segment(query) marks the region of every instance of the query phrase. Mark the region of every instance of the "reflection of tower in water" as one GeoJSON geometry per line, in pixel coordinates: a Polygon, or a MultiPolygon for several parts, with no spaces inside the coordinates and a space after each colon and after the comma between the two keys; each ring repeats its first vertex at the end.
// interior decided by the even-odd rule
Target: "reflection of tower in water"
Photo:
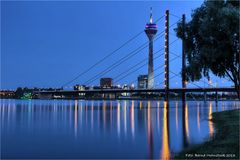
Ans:
{"type": "Polygon", "coordinates": [[[147,133],[148,145],[149,155],[149,159],[153,159],[153,152],[154,148],[153,139],[153,132],[151,118],[151,103],[152,102],[148,101],[147,116],[147,133]]]}
{"type": "Polygon", "coordinates": [[[163,118],[163,122],[162,137],[162,150],[161,159],[166,160],[170,159],[170,155],[169,140],[169,110],[168,112],[169,108],[169,105],[167,101],[164,102],[163,118]]]}

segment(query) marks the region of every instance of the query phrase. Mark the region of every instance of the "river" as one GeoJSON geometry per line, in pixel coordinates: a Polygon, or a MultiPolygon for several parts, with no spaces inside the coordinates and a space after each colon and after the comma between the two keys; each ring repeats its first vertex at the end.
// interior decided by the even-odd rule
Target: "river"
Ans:
{"type": "Polygon", "coordinates": [[[195,144],[201,143],[214,136],[215,131],[213,123],[208,119],[212,119],[212,113],[227,110],[240,108],[240,101],[220,101],[216,104],[215,102],[209,101],[205,103],[202,101],[187,101],[185,105],[180,101],[169,101],[171,102],[155,101],[125,100],[100,100],[96,101],[78,100],[25,100],[1,99],[0,113],[1,117],[1,158],[36,159],[66,158],[70,159],[75,158],[100,158],[104,159],[109,158],[113,159],[118,158],[123,159],[127,158],[144,159],[168,159],[185,148],[195,144]]]}

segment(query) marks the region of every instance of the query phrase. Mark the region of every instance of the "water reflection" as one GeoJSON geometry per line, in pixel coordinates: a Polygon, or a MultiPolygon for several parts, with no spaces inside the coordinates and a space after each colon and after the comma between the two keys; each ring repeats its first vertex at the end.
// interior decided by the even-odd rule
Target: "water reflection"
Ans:
{"type": "Polygon", "coordinates": [[[77,136],[77,132],[78,120],[78,102],[79,101],[75,100],[74,114],[74,126],[75,138],[77,136]]]}
{"type": "Polygon", "coordinates": [[[147,128],[148,145],[149,159],[153,159],[153,148],[154,150],[153,146],[154,148],[153,144],[154,146],[153,141],[154,143],[153,138],[153,131],[151,117],[151,101],[148,101],[147,112],[147,124],[148,124],[147,126],[148,130],[147,128]]]}
{"type": "Polygon", "coordinates": [[[123,107],[124,111],[124,128],[125,136],[127,133],[127,113],[126,115],[127,111],[126,112],[127,108],[127,101],[124,101],[124,109],[123,107]]]}
{"type": "Polygon", "coordinates": [[[184,102],[183,101],[182,112],[182,122],[183,138],[183,148],[189,147],[188,146],[190,142],[189,141],[189,134],[188,119],[188,103],[184,102]]]}
{"type": "Polygon", "coordinates": [[[169,104],[168,102],[164,102],[163,115],[163,124],[162,139],[162,152],[161,159],[167,160],[170,159],[170,155],[169,142],[169,110],[168,112],[169,108],[169,104]]]}
{"type": "Polygon", "coordinates": [[[175,109],[175,113],[176,111],[175,115],[176,127],[177,132],[178,130],[178,102],[176,102],[175,109]]]}
{"type": "Polygon", "coordinates": [[[121,114],[120,109],[120,103],[118,100],[117,107],[117,131],[119,139],[120,137],[121,126],[120,128],[121,125],[120,118],[121,114]]]}
{"type": "Polygon", "coordinates": [[[209,123],[208,122],[210,136],[212,139],[214,132],[214,131],[212,119],[212,102],[210,102],[209,105],[209,110],[208,117],[208,121],[209,123]]]}
{"type": "Polygon", "coordinates": [[[1,120],[1,124],[2,152],[3,158],[34,158],[87,158],[131,158],[140,159],[144,158],[153,159],[170,159],[172,154],[176,153],[191,145],[203,142],[206,138],[214,136],[214,126],[211,120],[213,112],[239,108],[239,102],[218,102],[218,109],[214,102],[209,102],[207,106],[202,102],[190,102],[184,103],[176,101],[165,102],[155,101],[130,101],[126,100],[122,101],[91,101],[77,100],[73,101],[61,100],[34,100],[30,101],[8,100],[1,100],[0,110],[1,120]],[[37,155],[44,155],[41,157],[34,157],[37,155]],[[31,149],[31,154],[28,153],[29,149],[31,149]],[[37,147],[32,145],[38,143],[37,147]],[[52,151],[54,147],[54,156],[52,151]]]}
{"type": "Polygon", "coordinates": [[[197,103],[197,124],[198,130],[200,133],[200,105],[201,104],[197,103]]]}
{"type": "Polygon", "coordinates": [[[139,101],[139,107],[141,111],[142,108],[142,101],[139,101]]]}
{"type": "Polygon", "coordinates": [[[134,101],[132,101],[130,113],[131,121],[131,129],[132,135],[134,138],[134,133],[135,127],[134,122],[135,124],[134,117],[134,101]]]}
{"type": "Polygon", "coordinates": [[[160,135],[160,102],[157,102],[157,127],[158,135],[160,135]]]}
{"type": "Polygon", "coordinates": [[[92,100],[91,111],[91,130],[92,132],[94,125],[93,127],[94,123],[94,114],[93,116],[94,110],[94,102],[92,100]]]}

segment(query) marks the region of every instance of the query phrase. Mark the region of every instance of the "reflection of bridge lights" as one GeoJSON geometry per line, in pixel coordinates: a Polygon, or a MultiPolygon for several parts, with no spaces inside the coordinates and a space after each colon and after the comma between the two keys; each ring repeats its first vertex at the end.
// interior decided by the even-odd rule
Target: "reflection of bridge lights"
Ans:
{"type": "Polygon", "coordinates": [[[117,109],[117,127],[118,137],[120,137],[120,103],[118,100],[117,109]]]}
{"type": "Polygon", "coordinates": [[[158,109],[160,106],[160,102],[158,100],[157,105],[158,109]]]}
{"type": "MultiPolygon", "coordinates": [[[[150,101],[148,101],[148,106],[147,113],[148,117],[147,115],[147,121],[148,127],[147,125],[148,129],[148,135],[152,134],[151,133],[151,114],[150,105],[151,105],[150,101]]],[[[148,141],[150,141],[149,139],[148,141]]]]}
{"type": "Polygon", "coordinates": [[[103,104],[103,116],[104,128],[105,130],[106,122],[106,101],[104,101],[103,104]]]}
{"type": "Polygon", "coordinates": [[[147,119],[148,125],[148,134],[150,132],[151,118],[151,110],[150,109],[151,103],[152,102],[148,101],[148,108],[147,113],[148,117],[147,115],[148,121],[147,119]]]}
{"type": "Polygon", "coordinates": [[[212,119],[212,102],[210,102],[209,107],[208,120],[209,124],[208,122],[209,128],[210,137],[212,137],[214,132],[214,129],[212,119]]]}
{"type": "Polygon", "coordinates": [[[160,127],[160,102],[156,103],[158,104],[157,113],[157,121],[158,129],[158,133],[159,135],[160,127]]]}
{"type": "Polygon", "coordinates": [[[140,111],[142,108],[142,100],[141,102],[140,100],[139,105],[140,111]]]}
{"type": "Polygon", "coordinates": [[[187,137],[188,143],[189,141],[189,128],[188,123],[189,125],[188,118],[188,105],[186,102],[185,107],[185,118],[184,116],[185,120],[185,124],[186,128],[185,129],[187,137]]]}
{"type": "Polygon", "coordinates": [[[152,107],[151,106],[151,102],[149,100],[148,102],[148,108],[152,107]]]}
{"type": "Polygon", "coordinates": [[[93,128],[94,116],[93,117],[94,108],[94,104],[92,100],[91,113],[91,131],[93,128]]]}
{"type": "Polygon", "coordinates": [[[77,135],[77,129],[78,123],[77,125],[78,119],[78,102],[79,101],[75,100],[74,114],[74,126],[75,138],[77,135]]]}
{"type": "Polygon", "coordinates": [[[82,115],[83,105],[81,101],[80,106],[80,127],[82,124],[82,115]]]}
{"type": "Polygon", "coordinates": [[[169,135],[168,130],[168,109],[167,105],[168,105],[167,103],[169,102],[164,101],[163,119],[162,139],[162,150],[161,159],[167,160],[170,159],[170,154],[169,143],[168,139],[169,141],[168,133],[169,135]]]}
{"type": "Polygon", "coordinates": [[[200,132],[200,106],[198,102],[197,107],[197,124],[199,132],[200,132]]]}
{"type": "Polygon", "coordinates": [[[110,103],[110,123],[112,128],[112,113],[113,115],[112,111],[112,107],[113,109],[112,104],[112,100],[110,103]]]}
{"type": "Polygon", "coordinates": [[[134,137],[135,126],[134,125],[134,101],[132,101],[131,112],[131,126],[132,136],[134,137]]]}
{"type": "Polygon", "coordinates": [[[175,105],[176,111],[175,110],[176,113],[176,117],[175,115],[176,123],[176,131],[178,131],[178,102],[176,102],[176,107],[175,105]]]}
{"type": "Polygon", "coordinates": [[[126,101],[124,101],[124,130],[126,135],[127,131],[127,118],[126,111],[127,107],[126,104],[127,106],[126,101]]]}

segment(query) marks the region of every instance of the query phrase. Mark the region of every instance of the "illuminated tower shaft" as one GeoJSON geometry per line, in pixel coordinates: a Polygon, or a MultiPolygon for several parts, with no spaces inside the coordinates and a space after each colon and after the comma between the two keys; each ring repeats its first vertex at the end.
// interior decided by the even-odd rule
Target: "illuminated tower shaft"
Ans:
{"type": "Polygon", "coordinates": [[[153,89],[154,85],[154,78],[153,61],[153,41],[155,34],[156,36],[157,30],[157,25],[152,22],[152,12],[150,15],[150,23],[147,23],[145,27],[145,32],[147,35],[149,39],[149,53],[148,70],[148,89],[153,89]]]}

